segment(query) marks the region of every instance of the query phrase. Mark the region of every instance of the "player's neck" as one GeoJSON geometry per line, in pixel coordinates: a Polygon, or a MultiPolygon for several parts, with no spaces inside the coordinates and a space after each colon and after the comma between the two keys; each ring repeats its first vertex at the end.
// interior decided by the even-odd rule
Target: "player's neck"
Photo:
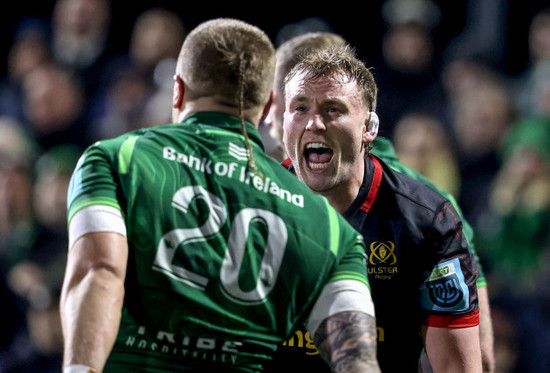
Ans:
{"type": "Polygon", "coordinates": [[[341,182],[329,190],[318,193],[327,198],[330,204],[341,214],[342,214],[350,207],[357,197],[363,182],[364,174],[364,163],[362,163],[357,165],[356,170],[350,174],[350,178],[341,182]]]}
{"type": "MultiPolygon", "coordinates": [[[[194,113],[207,111],[212,112],[217,112],[239,117],[239,110],[235,105],[221,101],[218,97],[202,97],[184,103],[183,108],[179,115],[180,121],[189,115],[194,113]]],[[[257,128],[259,123],[259,115],[252,109],[244,110],[244,119],[249,122],[253,123],[257,128]]]]}

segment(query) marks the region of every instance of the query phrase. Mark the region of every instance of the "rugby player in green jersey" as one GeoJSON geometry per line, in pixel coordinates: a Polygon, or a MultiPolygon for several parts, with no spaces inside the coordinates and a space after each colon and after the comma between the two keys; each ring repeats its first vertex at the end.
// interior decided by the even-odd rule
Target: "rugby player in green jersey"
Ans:
{"type": "MultiPolygon", "coordinates": [[[[270,111],[263,124],[270,126],[270,135],[278,146],[271,154],[282,163],[287,157],[283,142],[284,84],[284,78],[299,60],[302,55],[308,51],[332,45],[340,45],[345,44],[345,40],[339,35],[331,32],[308,32],[294,37],[284,42],[278,47],[276,52],[277,62],[274,83],[274,96],[270,111]]],[[[483,271],[473,244],[473,228],[462,218],[464,234],[477,261],[479,272],[477,284],[480,315],[479,326],[483,368],[483,372],[492,373],[495,367],[493,340],[493,331],[487,285],[483,271]]],[[[461,210],[452,194],[435,186],[430,180],[400,162],[389,139],[378,136],[373,140],[370,152],[385,161],[392,169],[421,181],[437,191],[452,202],[458,213],[462,215],[461,210]]],[[[315,354],[314,347],[309,349],[303,352],[309,355],[315,354]]],[[[301,346],[308,346],[307,340],[301,346]]],[[[296,336],[297,341],[300,336],[296,336]]]]}
{"type": "Polygon", "coordinates": [[[317,195],[265,153],[257,127],[269,109],[275,61],[273,45],[265,33],[252,25],[233,19],[215,19],[199,25],[185,38],[176,68],[173,103],[173,123],[131,132],[116,138],[98,142],[84,151],[71,180],[68,197],[69,251],[61,302],[61,314],[64,338],[64,372],[260,372],[295,329],[305,324],[322,356],[335,372],[380,372],[376,356],[376,336],[374,310],[366,273],[364,240],[322,197],[317,195]]]}

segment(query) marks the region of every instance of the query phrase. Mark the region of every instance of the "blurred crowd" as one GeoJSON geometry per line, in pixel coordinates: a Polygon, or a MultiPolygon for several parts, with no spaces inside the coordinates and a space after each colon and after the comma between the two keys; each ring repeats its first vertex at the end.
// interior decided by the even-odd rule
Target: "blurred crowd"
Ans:
{"type": "MultiPolygon", "coordinates": [[[[529,50],[528,63],[520,74],[512,76],[502,70],[502,11],[494,1],[471,1],[468,26],[441,52],[434,48],[434,35],[441,18],[436,4],[428,1],[387,0],[380,15],[387,26],[382,37],[380,57],[368,61],[379,87],[378,113],[381,122],[379,135],[392,139],[400,160],[453,194],[475,232],[475,247],[487,278],[495,333],[497,372],[550,372],[550,8],[541,8],[531,20],[525,42],[529,50]]],[[[164,8],[149,8],[136,18],[126,52],[113,54],[109,46],[112,29],[110,0],[56,0],[50,19],[27,17],[18,22],[7,58],[7,72],[0,82],[0,278],[2,328],[0,332],[0,372],[59,372],[62,343],[58,305],[67,249],[66,214],[66,195],[69,178],[83,149],[94,142],[135,129],[171,122],[172,78],[179,49],[188,29],[180,15],[164,8]]],[[[332,30],[324,19],[310,19],[283,27],[274,40],[275,45],[301,32],[332,30]]],[[[261,128],[267,149],[273,149],[268,128],[261,128]]]]}

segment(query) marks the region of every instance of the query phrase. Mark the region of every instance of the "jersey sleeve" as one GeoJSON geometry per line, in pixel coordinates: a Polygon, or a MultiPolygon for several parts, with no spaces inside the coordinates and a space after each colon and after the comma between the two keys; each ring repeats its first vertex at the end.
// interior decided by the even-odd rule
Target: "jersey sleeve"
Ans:
{"type": "Polygon", "coordinates": [[[474,242],[474,230],[464,217],[464,216],[453,194],[443,189],[438,187],[431,181],[418,172],[400,162],[398,159],[393,147],[388,139],[377,137],[375,140],[376,144],[372,152],[375,155],[383,160],[395,171],[402,173],[422,182],[437,191],[450,201],[461,217],[462,219],[464,233],[478,266],[478,279],[476,283],[477,287],[486,287],[487,285],[483,269],[480,262],[479,257],[475,249],[474,242]]]}
{"type": "Polygon", "coordinates": [[[465,238],[466,238],[467,242],[477,264],[478,272],[478,278],[476,282],[476,287],[486,287],[487,285],[486,280],[483,269],[480,263],[480,259],[475,249],[474,242],[474,231],[472,227],[465,218],[454,196],[450,193],[434,186],[434,188],[438,191],[445,197],[450,200],[456,210],[460,216],[462,220],[462,226],[465,238]]]}
{"type": "Polygon", "coordinates": [[[462,230],[462,223],[459,215],[450,202],[446,202],[437,214],[434,222],[433,243],[435,256],[433,260],[436,264],[426,271],[423,284],[420,289],[422,306],[426,313],[424,323],[429,326],[448,327],[467,327],[479,324],[477,291],[476,284],[478,276],[477,264],[462,230]]]}
{"type": "Polygon", "coordinates": [[[358,311],[374,316],[374,306],[370,291],[370,286],[368,282],[364,240],[362,236],[339,214],[326,201],[331,223],[331,235],[339,235],[331,239],[331,249],[338,257],[337,263],[328,281],[316,302],[308,319],[307,326],[309,333],[313,336],[318,327],[323,320],[337,313],[347,311],[358,311]],[[334,247],[336,241],[339,247],[334,247]]]}
{"type": "Polygon", "coordinates": [[[341,281],[332,282],[326,285],[314,306],[307,323],[307,328],[311,336],[314,336],[317,329],[323,320],[337,313],[347,311],[356,311],[365,313],[374,317],[375,315],[374,306],[369,288],[362,282],[347,280],[339,280],[341,281]]]}
{"type": "Polygon", "coordinates": [[[81,157],[72,175],[68,190],[67,203],[67,217],[69,227],[75,214],[82,209],[89,206],[98,205],[108,206],[113,209],[122,212],[122,209],[117,198],[117,193],[120,189],[117,185],[115,176],[117,171],[114,166],[115,152],[109,151],[109,147],[103,146],[103,143],[96,143],[88,148],[81,157]]]}
{"type": "Polygon", "coordinates": [[[329,204],[328,200],[324,199],[328,210],[331,229],[330,249],[337,258],[337,264],[330,277],[329,282],[341,280],[356,280],[362,282],[370,287],[368,281],[364,238],[329,204]]]}

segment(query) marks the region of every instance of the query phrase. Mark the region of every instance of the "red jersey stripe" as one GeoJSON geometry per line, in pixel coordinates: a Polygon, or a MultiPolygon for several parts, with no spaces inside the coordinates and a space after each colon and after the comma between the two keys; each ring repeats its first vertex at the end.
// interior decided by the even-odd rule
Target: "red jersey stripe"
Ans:
{"type": "Polygon", "coordinates": [[[469,327],[479,325],[479,310],[473,312],[465,314],[455,315],[431,315],[424,319],[424,325],[435,327],[445,327],[450,328],[469,327]]]}

